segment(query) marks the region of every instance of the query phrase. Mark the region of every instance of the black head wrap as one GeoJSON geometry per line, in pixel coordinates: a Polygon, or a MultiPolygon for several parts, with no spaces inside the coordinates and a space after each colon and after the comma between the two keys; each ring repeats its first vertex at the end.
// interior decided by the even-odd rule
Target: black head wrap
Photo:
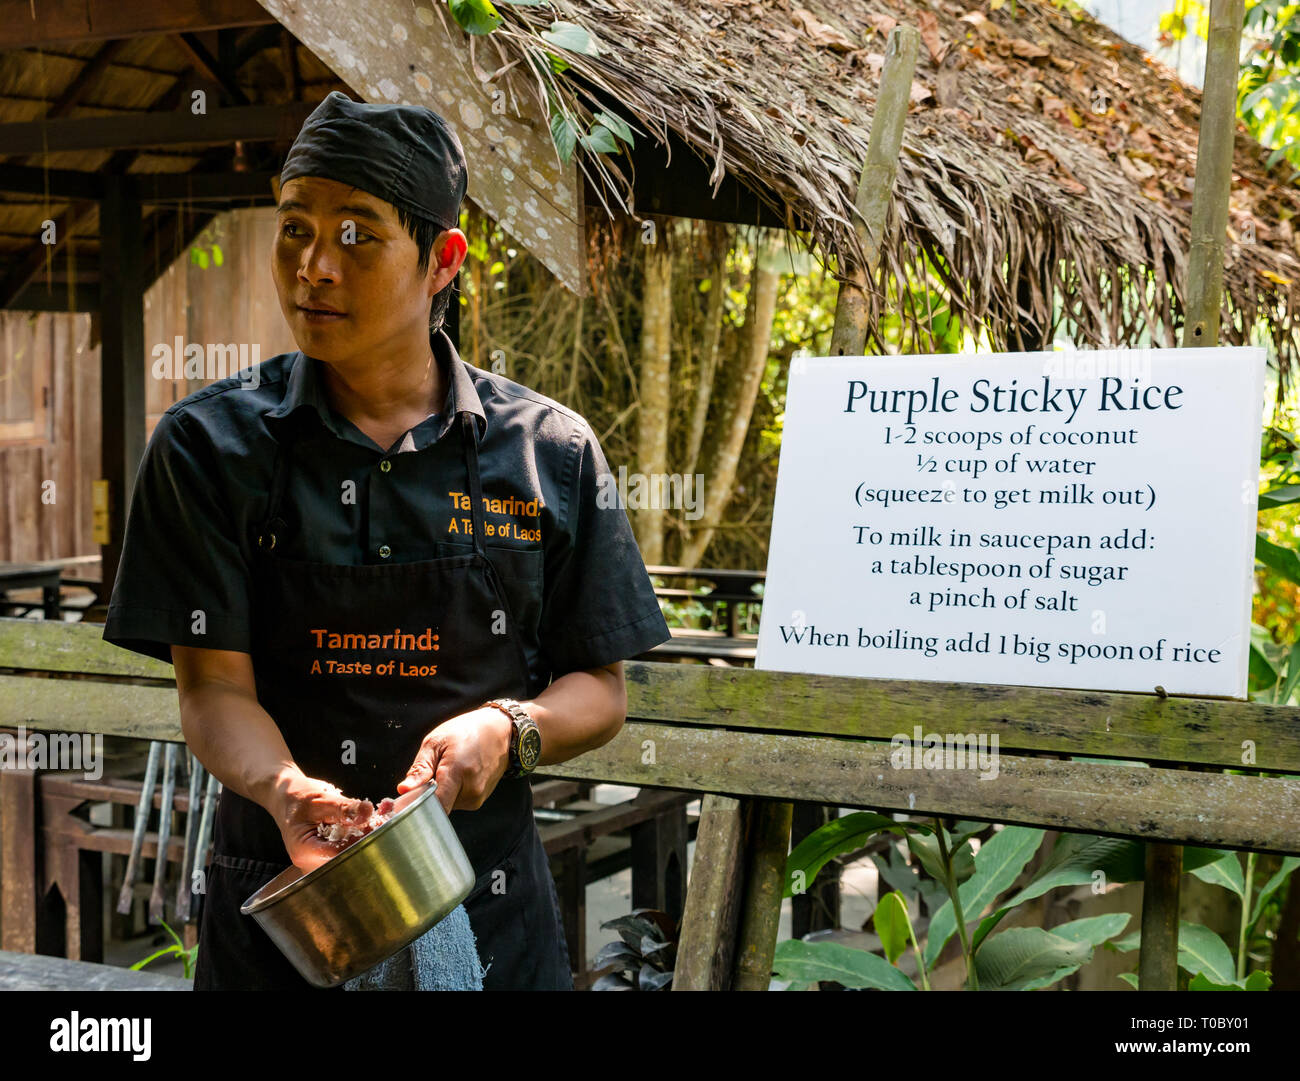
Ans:
{"type": "Polygon", "coordinates": [[[281,172],[281,184],[302,176],[320,177],[346,183],[419,217],[429,218],[444,229],[456,229],[467,186],[467,167],[460,141],[441,116],[421,106],[358,103],[335,90],[308,116],[290,149],[281,172]]]}

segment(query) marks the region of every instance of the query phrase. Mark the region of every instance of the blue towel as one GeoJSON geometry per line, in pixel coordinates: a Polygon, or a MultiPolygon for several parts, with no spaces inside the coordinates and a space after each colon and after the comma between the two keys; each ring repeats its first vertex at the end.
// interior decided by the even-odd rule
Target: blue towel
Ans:
{"type": "Polygon", "coordinates": [[[478,955],[476,940],[465,907],[460,905],[416,941],[363,974],[343,984],[343,990],[482,990],[484,971],[478,955]]]}

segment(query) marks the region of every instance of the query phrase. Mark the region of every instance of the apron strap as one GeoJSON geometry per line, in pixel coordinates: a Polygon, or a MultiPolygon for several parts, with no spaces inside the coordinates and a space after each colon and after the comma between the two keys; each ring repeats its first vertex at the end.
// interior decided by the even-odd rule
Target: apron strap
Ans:
{"type": "Polygon", "coordinates": [[[475,551],[487,558],[483,540],[485,530],[483,504],[476,435],[473,414],[467,411],[461,413],[462,433],[471,502],[472,526],[473,534],[472,538],[475,551]]]}
{"type": "Polygon", "coordinates": [[[267,514],[255,539],[256,546],[265,551],[271,551],[277,545],[277,534],[284,530],[286,523],[278,515],[285,491],[289,472],[288,465],[292,444],[297,435],[296,430],[284,433],[283,439],[276,439],[276,451],[267,514]]]}

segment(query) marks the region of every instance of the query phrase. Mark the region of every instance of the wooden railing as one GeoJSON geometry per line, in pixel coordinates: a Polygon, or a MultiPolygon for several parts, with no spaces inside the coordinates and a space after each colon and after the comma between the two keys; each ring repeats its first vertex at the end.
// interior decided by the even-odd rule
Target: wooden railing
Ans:
{"type": "MultiPolygon", "coordinates": [[[[1164,865],[1172,844],[1300,854],[1300,708],[1228,701],[1024,687],[846,678],[628,661],[628,721],[618,736],[602,748],[538,772],[550,777],[696,791],[705,794],[674,988],[732,987],[743,955],[756,945],[736,938],[742,912],[780,905],[790,800],[1115,835],[1152,842],[1153,865],[1164,865]],[[917,727],[928,733],[964,732],[998,737],[997,775],[984,780],[976,770],[898,770],[891,763],[890,739],[917,727]]],[[[178,706],[170,666],[104,644],[97,626],[0,619],[0,726],[101,733],[144,739],[181,740],[178,706]]],[[[1144,952],[1176,948],[1178,875],[1148,876],[1143,905],[1164,922],[1165,936],[1144,935],[1144,952]]],[[[776,922],[769,919],[757,956],[770,962],[776,922]]]]}

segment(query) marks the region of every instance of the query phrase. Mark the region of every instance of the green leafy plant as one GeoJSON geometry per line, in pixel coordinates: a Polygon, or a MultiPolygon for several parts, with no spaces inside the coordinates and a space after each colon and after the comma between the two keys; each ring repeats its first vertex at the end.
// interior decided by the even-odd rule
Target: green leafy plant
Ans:
{"type": "Polygon", "coordinates": [[[652,991],[669,989],[672,982],[680,929],[666,913],[651,909],[636,909],[632,914],[601,923],[601,928],[617,931],[621,940],[604,945],[593,960],[592,971],[610,970],[600,976],[591,987],[595,991],[652,991]]]}
{"type": "Polygon", "coordinates": [[[172,938],[173,942],[130,966],[132,970],[140,971],[149,963],[162,957],[177,957],[182,961],[185,978],[191,978],[193,974],[193,969],[199,946],[198,942],[191,948],[185,948],[183,941],[165,921],[160,921],[167,932],[172,938]]]}
{"type": "MultiPolygon", "coordinates": [[[[955,934],[961,942],[968,989],[1032,990],[1051,986],[1089,962],[1097,948],[1123,932],[1131,916],[1123,912],[1076,920],[1053,928],[1018,927],[997,931],[998,925],[1013,909],[1056,888],[1107,882],[1141,881],[1145,870],[1142,842],[1078,834],[1062,835],[1032,880],[1012,893],[1013,887],[1044,842],[1044,830],[1013,826],[1002,828],[972,853],[972,839],[987,827],[978,823],[956,823],[951,834],[940,822],[901,821],[873,812],[856,812],[828,823],[803,840],[788,857],[786,897],[809,888],[820,870],[837,856],[860,849],[871,837],[886,831],[904,839],[916,868],[874,857],[883,881],[895,889],[882,897],[873,918],[884,956],[836,943],[789,941],[777,945],[774,974],[799,990],[825,980],[850,988],[915,990],[918,984],[897,966],[910,941],[915,955],[919,982],[923,990],[944,948],[955,934]],[[933,914],[922,946],[907,913],[908,900],[925,896],[917,870],[922,870],[939,887],[926,904],[933,914]]],[[[1221,862],[1225,854],[1216,850],[1189,848],[1184,853],[1184,869],[1193,872],[1221,862]]],[[[1251,918],[1257,924],[1265,900],[1277,891],[1285,878],[1280,871],[1261,892],[1251,918]]]]}
{"type": "MultiPolygon", "coordinates": [[[[634,146],[633,129],[621,118],[607,110],[597,111],[587,126],[563,104],[553,78],[567,71],[571,65],[562,54],[595,58],[601,56],[600,44],[588,29],[580,24],[563,20],[553,20],[547,28],[537,31],[534,38],[550,48],[539,46],[526,48],[528,61],[538,75],[547,97],[550,132],[560,158],[566,163],[571,160],[576,147],[580,145],[592,154],[615,154],[620,150],[619,142],[634,146]]],[[[505,25],[506,19],[490,0],[448,0],[448,12],[456,23],[469,34],[480,36],[490,34],[505,25]]],[[[517,7],[541,7],[545,0],[499,0],[517,7]]],[[[520,39],[528,46],[528,37],[522,35],[520,39]]]]}

